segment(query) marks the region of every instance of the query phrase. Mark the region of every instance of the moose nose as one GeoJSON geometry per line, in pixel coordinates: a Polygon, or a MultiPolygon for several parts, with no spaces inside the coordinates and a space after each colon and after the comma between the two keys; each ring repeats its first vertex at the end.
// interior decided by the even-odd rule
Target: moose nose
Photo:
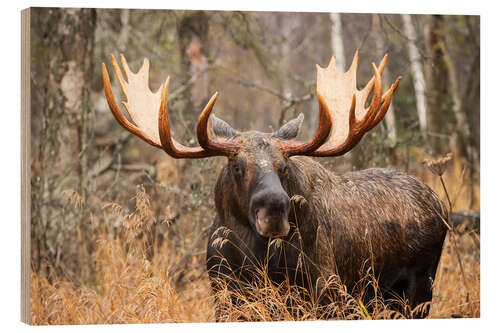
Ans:
{"type": "Polygon", "coordinates": [[[288,234],[290,227],[288,220],[288,215],[290,207],[290,199],[285,191],[263,191],[258,193],[252,198],[250,208],[251,220],[255,221],[255,226],[258,233],[264,237],[280,237],[285,236],[288,234]]]}
{"type": "Polygon", "coordinates": [[[287,194],[283,191],[276,192],[272,191],[263,191],[254,195],[252,199],[251,204],[254,214],[259,209],[264,208],[271,214],[282,214],[284,213],[288,215],[288,212],[290,208],[290,199],[287,194]]]}

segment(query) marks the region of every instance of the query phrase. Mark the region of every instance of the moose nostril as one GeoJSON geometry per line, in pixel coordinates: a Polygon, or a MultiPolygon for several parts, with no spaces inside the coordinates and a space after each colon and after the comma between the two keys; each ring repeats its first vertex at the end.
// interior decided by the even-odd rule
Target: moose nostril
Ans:
{"type": "Polygon", "coordinates": [[[290,201],[289,197],[285,194],[279,193],[268,193],[261,196],[256,200],[254,202],[254,209],[256,213],[258,209],[265,207],[267,211],[284,212],[288,212],[290,205],[290,201]]]}

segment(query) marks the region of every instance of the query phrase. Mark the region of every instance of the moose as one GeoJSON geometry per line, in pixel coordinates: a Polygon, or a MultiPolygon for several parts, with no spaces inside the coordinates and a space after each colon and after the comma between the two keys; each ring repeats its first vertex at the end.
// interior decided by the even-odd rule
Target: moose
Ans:
{"type": "MultiPolygon", "coordinates": [[[[106,65],[102,64],[105,95],[111,111],[120,125],[148,143],[163,150],[173,158],[202,158],[216,156],[227,156],[227,163],[220,173],[215,188],[216,215],[208,241],[206,262],[214,293],[218,291],[217,279],[225,280],[236,289],[237,282],[250,283],[255,279],[261,265],[267,265],[266,273],[271,281],[278,285],[287,279],[293,285],[302,287],[320,300],[320,290],[329,276],[336,274],[348,290],[353,290],[365,273],[363,268],[368,265],[377,279],[378,288],[385,299],[405,299],[411,307],[432,300],[432,286],[446,234],[446,209],[437,195],[426,185],[414,177],[398,171],[380,168],[337,174],[328,170],[312,158],[344,155],[356,146],[365,134],[377,125],[385,116],[401,76],[383,94],[381,76],[388,60],[385,54],[378,67],[372,63],[373,76],[362,90],[357,89],[356,75],[359,55],[357,50],[350,68],[344,73],[337,71],[334,56],[326,68],[317,65],[317,92],[319,119],[316,131],[311,140],[303,142],[296,139],[304,117],[300,115],[271,134],[257,131],[239,132],[211,113],[217,98],[217,92],[213,95],[198,118],[196,130],[199,147],[187,147],[172,138],[167,102],[169,77],[154,94],[149,88],[149,60],[145,59],[141,68],[136,74],[131,71],[123,54],[121,60],[125,79],[115,58],[111,56],[112,65],[118,82],[127,101],[123,103],[132,121],[126,118],[116,103],[106,65]],[[216,242],[225,236],[228,242],[216,242]]],[[[217,311],[217,319],[222,319],[217,311]]]]}

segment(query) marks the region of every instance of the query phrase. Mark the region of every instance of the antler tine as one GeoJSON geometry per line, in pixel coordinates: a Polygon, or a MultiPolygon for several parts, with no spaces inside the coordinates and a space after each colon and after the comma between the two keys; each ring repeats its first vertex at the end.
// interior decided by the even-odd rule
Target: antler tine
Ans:
{"type": "Polygon", "coordinates": [[[201,147],[208,151],[210,151],[217,155],[230,155],[236,153],[240,146],[240,141],[233,141],[217,142],[211,139],[208,134],[209,132],[208,127],[210,122],[209,121],[212,110],[218,96],[217,91],[211,98],[200,115],[197,124],[197,138],[199,143],[201,147]]]}
{"type": "MultiPolygon", "coordinates": [[[[369,81],[365,87],[362,91],[363,100],[362,101],[363,105],[365,104],[369,97],[374,86],[375,76],[374,75],[369,81]]],[[[383,73],[385,69],[388,56],[386,53],[380,62],[379,65],[377,69],[380,76],[382,76],[383,73]]]]}
{"type": "Polygon", "coordinates": [[[368,128],[368,131],[375,127],[383,118],[387,112],[389,107],[392,100],[392,96],[395,91],[397,88],[402,78],[401,76],[397,78],[397,79],[391,86],[387,92],[382,96],[382,105],[376,116],[368,128]]]}
{"type": "MultiPolygon", "coordinates": [[[[126,85],[125,87],[126,82],[123,76],[121,69],[118,64],[114,56],[114,55],[111,54],[110,57],[111,57],[111,61],[116,77],[122,91],[123,92],[125,93],[126,89],[126,85]]],[[[122,59],[121,58],[122,64],[127,62],[122,59]]],[[[126,71],[125,74],[127,76],[127,80],[128,80],[128,76],[126,71]]],[[[126,65],[127,67],[128,69],[128,65],[126,65]]],[[[125,69],[125,64],[124,67],[125,69]]]]}
{"type": "MultiPolygon", "coordinates": [[[[372,68],[374,72],[374,76],[372,79],[374,83],[373,86],[373,96],[369,108],[362,119],[359,123],[360,130],[373,122],[372,121],[376,118],[378,109],[380,108],[382,93],[382,84],[380,75],[378,70],[374,63],[372,63],[372,68]]],[[[368,96],[364,100],[365,103],[368,96]]],[[[365,92],[363,90],[362,94],[365,92]]]]}
{"type": "Polygon", "coordinates": [[[187,147],[174,140],[171,134],[170,121],[168,110],[168,96],[169,78],[167,80],[162,91],[160,107],[158,118],[158,130],[162,148],[169,156],[176,158],[200,158],[214,156],[214,154],[199,147],[187,147]]]}
{"type": "MultiPolygon", "coordinates": [[[[130,73],[132,73],[125,58],[123,54],[120,54],[120,59],[128,82],[130,75],[130,73]]],[[[144,67],[147,81],[148,81],[149,77],[149,61],[146,57],[143,62],[143,68],[142,66],[140,70],[141,72],[144,67]]]]}

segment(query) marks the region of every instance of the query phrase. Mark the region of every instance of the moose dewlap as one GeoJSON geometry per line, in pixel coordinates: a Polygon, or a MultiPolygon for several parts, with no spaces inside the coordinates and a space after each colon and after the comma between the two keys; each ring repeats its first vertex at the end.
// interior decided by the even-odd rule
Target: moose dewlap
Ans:
{"type": "MultiPolygon", "coordinates": [[[[386,64],[387,54],[378,66],[372,65],[374,76],[360,92],[356,89],[357,51],[347,73],[337,72],[334,56],[327,68],[317,67],[317,92],[319,107],[319,124],[313,138],[306,142],[295,141],[303,119],[302,114],[272,134],[255,131],[239,132],[211,114],[218,93],[213,95],[199,117],[196,132],[200,147],[186,147],[172,138],[167,103],[169,78],[155,94],[148,89],[149,62],[147,58],[137,74],[130,70],[124,57],[120,56],[125,78],[113,55],[111,60],[119,84],[127,100],[124,104],[133,123],[124,116],[114,98],[106,65],[102,66],[105,93],[110,108],[117,121],[126,129],[174,158],[200,158],[214,156],[227,156],[227,164],[220,173],[215,189],[216,215],[208,242],[206,263],[215,296],[223,280],[227,287],[237,289],[240,284],[251,285],[265,274],[275,284],[286,282],[305,290],[304,297],[320,303],[333,302],[334,298],[327,296],[329,276],[336,275],[349,291],[356,290],[368,268],[377,279],[377,288],[385,299],[405,299],[412,307],[432,299],[432,285],[446,233],[445,223],[447,212],[436,194],[427,186],[415,178],[400,172],[386,169],[371,169],[339,175],[328,170],[307,156],[341,156],[354,148],[364,135],[381,121],[388,109],[401,77],[383,94],[381,77],[386,64]],[[364,107],[371,94],[370,106],[364,107]]],[[[375,295],[365,290],[363,295],[367,300],[375,295]]]]}

